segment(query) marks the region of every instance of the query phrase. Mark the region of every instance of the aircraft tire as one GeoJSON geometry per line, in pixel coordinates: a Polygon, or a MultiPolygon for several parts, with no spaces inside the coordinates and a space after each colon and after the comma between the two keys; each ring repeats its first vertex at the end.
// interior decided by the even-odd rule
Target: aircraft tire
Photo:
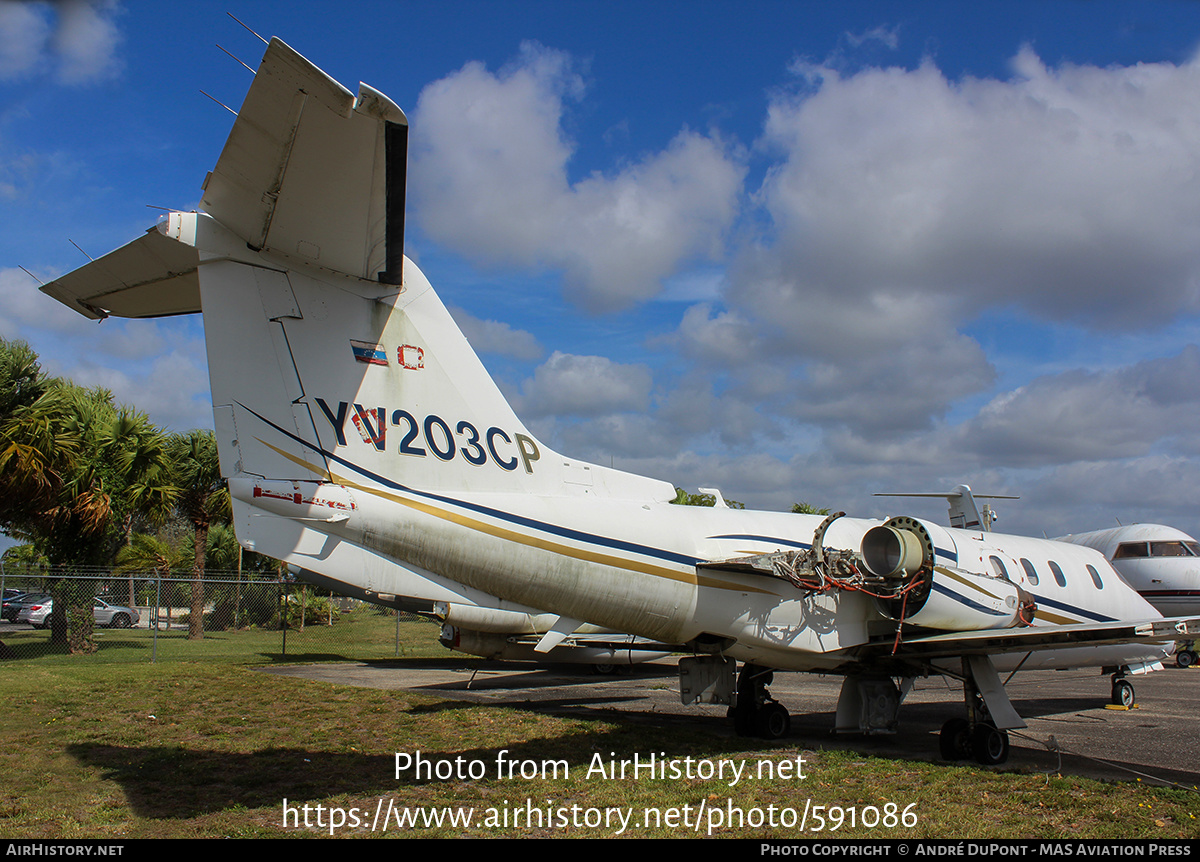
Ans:
{"type": "Polygon", "coordinates": [[[1188,668],[1196,664],[1198,658],[1197,653],[1190,650],[1180,650],[1176,656],[1176,663],[1179,668],[1188,668]]]}
{"type": "Polygon", "coordinates": [[[780,739],[786,737],[790,731],[790,715],[784,706],[776,701],[764,705],[758,711],[754,721],[757,736],[764,739],[780,739]]]}
{"type": "Polygon", "coordinates": [[[977,762],[983,765],[998,765],[1003,763],[1007,760],[1009,752],[1009,741],[1007,733],[987,723],[979,723],[971,733],[970,740],[972,751],[977,762]]]}
{"type": "Polygon", "coordinates": [[[730,708],[727,712],[727,716],[733,719],[734,728],[737,735],[741,737],[750,737],[755,735],[754,716],[752,709],[748,709],[745,705],[739,704],[739,706],[730,708]]]}
{"type": "Polygon", "coordinates": [[[1114,705],[1129,707],[1133,706],[1135,702],[1135,691],[1133,685],[1126,680],[1118,679],[1113,682],[1111,700],[1114,705]]]}
{"type": "Polygon", "coordinates": [[[939,738],[939,746],[941,758],[948,761],[954,761],[968,759],[972,756],[970,729],[967,720],[963,718],[951,718],[944,723],[939,738]]]}

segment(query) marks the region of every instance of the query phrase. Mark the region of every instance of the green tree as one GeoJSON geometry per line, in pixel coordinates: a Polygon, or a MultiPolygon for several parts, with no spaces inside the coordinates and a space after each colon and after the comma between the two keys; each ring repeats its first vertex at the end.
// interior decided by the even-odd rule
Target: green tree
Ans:
{"type": "Polygon", "coordinates": [[[162,523],[172,512],[178,492],[173,480],[173,466],[168,449],[169,437],[162,429],[150,422],[147,415],[122,407],[99,431],[106,456],[120,475],[123,486],[120,527],[120,540],[118,548],[128,544],[135,517],[141,515],[156,525],[162,523]]]}
{"type": "Polygon", "coordinates": [[[829,508],[818,508],[806,502],[793,503],[791,510],[792,513],[802,514],[819,515],[826,516],[830,514],[829,508]]]}
{"type": "Polygon", "coordinates": [[[192,524],[195,530],[189,639],[203,639],[204,594],[203,583],[209,528],[216,522],[229,520],[230,501],[228,491],[221,476],[216,442],[212,432],[194,430],[185,434],[173,436],[168,446],[175,468],[175,482],[179,490],[176,504],[180,511],[192,524]]]}
{"type": "MultiPolygon", "coordinates": [[[[105,486],[111,472],[104,462],[96,433],[98,425],[112,412],[111,398],[105,390],[86,390],[61,380],[49,380],[37,400],[15,408],[0,428],[0,495],[4,500],[2,516],[5,532],[28,540],[55,565],[93,565],[101,563],[112,546],[106,541],[111,518],[113,497],[105,486]]],[[[91,597],[79,581],[60,578],[49,586],[55,600],[50,622],[53,643],[69,644],[73,652],[93,651],[91,597]]]]}
{"type": "MultiPolygon", "coordinates": [[[[190,559],[190,554],[178,544],[147,533],[133,532],[130,541],[118,552],[113,570],[128,575],[130,580],[130,594],[133,595],[133,575],[141,573],[147,574],[151,573],[160,578],[169,578],[173,570],[182,568],[190,559]]],[[[163,599],[167,610],[166,623],[170,627],[172,600],[177,584],[168,581],[163,599]]]]}
{"type": "Polygon", "coordinates": [[[38,399],[46,389],[47,381],[43,376],[35,353],[25,342],[0,339],[0,419],[7,419],[18,408],[32,403],[38,399]]]}
{"type": "MultiPolygon", "coordinates": [[[[676,495],[671,504],[706,507],[714,507],[717,503],[714,495],[705,493],[695,494],[690,494],[680,487],[675,487],[676,495]]],[[[726,499],[727,506],[732,509],[746,509],[745,504],[736,500],[726,499]]]]}
{"type": "MultiPolygon", "coordinates": [[[[162,432],[143,415],[114,405],[110,391],[98,388],[88,389],[64,380],[43,376],[32,351],[21,342],[0,341],[0,442],[0,530],[29,542],[55,566],[109,565],[128,537],[133,518],[138,514],[162,516],[174,494],[162,432]]],[[[53,641],[67,642],[69,616],[76,621],[70,642],[86,650],[91,641],[91,590],[79,582],[62,579],[49,587],[56,599],[51,622],[53,641]]]]}

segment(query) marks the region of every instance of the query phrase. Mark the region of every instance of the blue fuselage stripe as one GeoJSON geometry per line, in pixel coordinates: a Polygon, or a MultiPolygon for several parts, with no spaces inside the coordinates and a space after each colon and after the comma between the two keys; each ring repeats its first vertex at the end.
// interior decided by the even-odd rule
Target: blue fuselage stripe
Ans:
{"type": "Polygon", "coordinates": [[[1035,601],[1038,606],[1044,605],[1075,614],[1099,622],[1116,622],[1117,618],[1106,616],[1105,615],[1085,610],[1073,605],[1047,598],[1038,594],[1033,594],[1035,601]]]}
{"type": "Polygon", "coordinates": [[[933,589],[974,610],[991,615],[998,616],[1007,616],[1007,612],[1003,611],[997,611],[982,605],[954,591],[945,585],[934,580],[933,589]]]}
{"type": "Polygon", "coordinates": [[[337,455],[312,444],[276,425],[247,406],[248,411],[275,430],[306,447],[355,472],[390,489],[446,504],[456,506],[501,520],[572,540],[651,557],[693,568],[703,560],[693,556],[603,536],[591,534],[440,495],[414,489],[388,479],[337,455]]]}

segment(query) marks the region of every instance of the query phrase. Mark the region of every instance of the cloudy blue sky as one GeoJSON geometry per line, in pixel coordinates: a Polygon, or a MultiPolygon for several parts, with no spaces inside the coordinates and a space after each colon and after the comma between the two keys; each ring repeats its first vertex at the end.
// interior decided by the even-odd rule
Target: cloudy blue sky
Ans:
{"type": "Polygon", "coordinates": [[[1153,520],[1200,534],[1200,3],[1183,2],[991,3],[607,2],[15,2],[0,0],[0,336],[29,340],[50,371],[104,387],[174,429],[212,426],[200,320],[88,322],[43,296],[19,265],[48,280],[93,257],[138,236],[163,208],[192,209],[234,117],[213,99],[237,108],[252,75],[215,45],[256,66],[264,45],[224,14],[284,40],[353,90],[360,79],[388,94],[410,114],[411,146],[408,246],[534,433],[560,451],[775,509],[801,499],[863,515],[914,514],[945,520],[943,503],[873,499],[874,491],[937,491],[965,481],[978,491],[1022,496],[999,504],[1000,529],[1040,536],[1153,520]]]}

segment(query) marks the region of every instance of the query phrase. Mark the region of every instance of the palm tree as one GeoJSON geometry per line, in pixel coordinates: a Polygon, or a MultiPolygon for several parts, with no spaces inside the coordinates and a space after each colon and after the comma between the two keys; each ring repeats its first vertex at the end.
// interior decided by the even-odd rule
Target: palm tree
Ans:
{"type": "Polygon", "coordinates": [[[173,467],[168,450],[169,436],[150,422],[145,414],[122,407],[100,432],[102,445],[109,459],[124,480],[123,498],[126,510],[123,515],[121,526],[121,546],[128,543],[134,517],[139,514],[146,516],[152,523],[159,524],[172,512],[178,492],[173,482],[173,467]]]}
{"type": "MultiPolygon", "coordinates": [[[[182,549],[155,536],[144,533],[136,532],[131,534],[129,542],[118,552],[114,567],[115,572],[128,574],[131,584],[135,573],[153,572],[160,578],[168,578],[172,570],[183,565],[189,556],[182,549]]],[[[166,603],[168,629],[170,625],[171,604],[170,595],[173,590],[169,589],[166,603]]],[[[133,591],[131,585],[130,591],[132,597],[133,591]]]]}
{"type": "MultiPolygon", "coordinates": [[[[107,460],[111,462],[124,481],[120,527],[114,539],[114,556],[129,545],[135,517],[141,514],[153,525],[159,525],[171,514],[179,490],[173,485],[172,466],[167,449],[168,437],[161,429],[151,423],[146,415],[122,407],[100,433],[107,460]]],[[[130,607],[136,605],[133,580],[130,575],[128,586],[130,607]]]]}
{"type": "MultiPolygon", "coordinates": [[[[107,565],[127,539],[135,514],[145,514],[154,519],[168,511],[175,492],[171,479],[165,435],[143,415],[114,405],[110,391],[98,388],[86,389],[64,380],[43,377],[34,354],[26,344],[0,340],[0,529],[18,538],[27,539],[55,564],[107,565]]],[[[62,580],[50,589],[57,599],[51,625],[54,642],[67,642],[67,614],[77,619],[70,634],[72,643],[87,646],[90,642],[92,590],[77,581],[62,580]]]]}
{"type": "MultiPolygon", "coordinates": [[[[120,486],[120,477],[104,460],[95,430],[114,413],[109,392],[100,389],[86,390],[63,380],[48,380],[37,400],[15,407],[0,426],[0,522],[10,534],[28,539],[55,564],[95,564],[107,562],[109,545],[107,536],[113,513],[113,497],[108,486],[120,486]]],[[[91,652],[91,592],[77,581],[59,580],[49,589],[56,599],[50,623],[53,643],[70,644],[72,651],[91,652]],[[69,631],[68,618],[76,620],[69,631]]]]}
{"type": "Polygon", "coordinates": [[[193,579],[188,639],[203,639],[204,590],[203,583],[208,530],[215,521],[229,519],[230,497],[221,475],[216,443],[213,432],[194,430],[185,434],[173,436],[168,447],[175,470],[175,484],[179,490],[176,504],[182,515],[195,527],[193,579]]]}

